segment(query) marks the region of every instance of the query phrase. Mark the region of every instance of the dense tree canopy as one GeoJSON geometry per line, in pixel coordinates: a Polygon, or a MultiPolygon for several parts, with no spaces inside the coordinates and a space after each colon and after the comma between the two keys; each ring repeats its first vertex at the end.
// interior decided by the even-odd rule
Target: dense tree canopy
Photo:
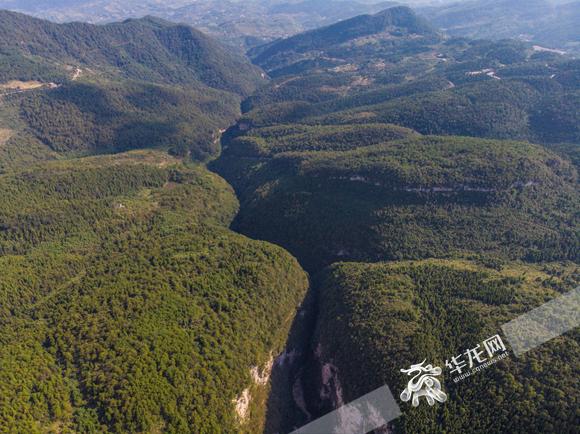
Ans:
{"type": "MultiPolygon", "coordinates": [[[[251,383],[250,367],[264,365],[271,354],[281,350],[291,319],[303,297],[308,281],[295,260],[281,249],[265,243],[251,241],[226,229],[238,206],[232,192],[222,180],[201,168],[188,168],[161,153],[129,153],[114,157],[97,157],[47,165],[0,177],[1,196],[12,200],[0,202],[0,261],[3,269],[0,284],[0,430],[8,432],[39,433],[57,429],[64,432],[192,432],[236,431],[237,423],[232,401],[251,383]]],[[[256,431],[263,421],[263,410],[256,410],[247,422],[256,431]]]]}

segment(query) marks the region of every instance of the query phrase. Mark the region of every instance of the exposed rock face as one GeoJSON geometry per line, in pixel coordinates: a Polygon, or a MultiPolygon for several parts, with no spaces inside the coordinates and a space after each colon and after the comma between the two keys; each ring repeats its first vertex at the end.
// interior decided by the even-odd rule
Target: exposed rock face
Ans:
{"type": "Polygon", "coordinates": [[[274,363],[274,358],[272,354],[271,354],[269,359],[261,370],[256,366],[252,367],[250,371],[251,376],[255,384],[259,386],[264,386],[268,384],[271,374],[274,363]]]}
{"type": "Polygon", "coordinates": [[[237,414],[239,422],[242,423],[246,422],[248,418],[251,399],[250,388],[245,388],[238,398],[234,400],[236,414],[237,414]]]}
{"type": "Polygon", "coordinates": [[[337,367],[331,363],[327,362],[322,365],[321,372],[321,378],[322,382],[319,387],[319,396],[321,400],[326,401],[335,409],[343,405],[344,405],[343,395],[337,367]]]}
{"type": "Polygon", "coordinates": [[[339,376],[339,369],[330,361],[324,359],[322,347],[319,342],[310,356],[309,360],[299,374],[294,384],[293,391],[293,396],[295,403],[307,417],[309,422],[328,413],[345,404],[343,396],[343,392],[339,376]]]}
{"type": "MultiPolygon", "coordinates": [[[[237,398],[233,400],[237,417],[241,425],[247,422],[249,418],[249,411],[252,400],[251,387],[247,387],[237,398]]],[[[254,385],[260,387],[265,387],[269,382],[274,364],[274,358],[271,353],[269,358],[265,365],[260,369],[257,365],[250,368],[250,375],[254,385]]]]}

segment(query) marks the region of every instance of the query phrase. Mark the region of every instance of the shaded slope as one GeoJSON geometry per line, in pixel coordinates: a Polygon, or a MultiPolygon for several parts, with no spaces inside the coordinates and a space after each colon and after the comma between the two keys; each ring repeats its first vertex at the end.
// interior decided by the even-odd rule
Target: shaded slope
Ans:
{"type": "Polygon", "coordinates": [[[12,131],[11,137],[0,149],[0,172],[37,160],[146,148],[164,149],[175,155],[203,161],[217,154],[219,131],[230,125],[239,114],[240,99],[262,82],[261,73],[245,59],[192,28],[182,25],[174,25],[157,19],[147,18],[100,26],[79,23],[56,24],[10,12],[0,11],[0,52],[4,54],[0,60],[0,127],[12,131]]]}
{"type": "Polygon", "coordinates": [[[386,40],[394,43],[398,40],[403,41],[405,36],[412,35],[426,39],[437,39],[437,34],[425,20],[417,16],[409,7],[397,7],[387,9],[375,15],[362,15],[322,28],[299,34],[295,36],[252,49],[248,53],[254,62],[274,76],[280,75],[284,69],[301,62],[314,61],[321,58],[332,64],[336,57],[340,58],[353,57],[353,52],[364,50],[364,45],[370,43],[374,40],[386,40]],[[357,47],[360,43],[363,47],[357,47]]]}
{"type": "MultiPolygon", "coordinates": [[[[377,144],[344,151],[337,142],[337,151],[285,152],[261,155],[245,141],[233,142],[215,167],[238,191],[243,206],[235,224],[239,230],[253,237],[270,240],[285,247],[299,258],[308,270],[316,270],[338,260],[362,260],[369,261],[479,254],[496,257],[535,260],[578,259],[578,238],[574,228],[578,201],[576,172],[570,163],[539,147],[530,144],[465,138],[423,137],[377,144]],[[240,153],[233,150],[238,144],[240,153]]],[[[363,137],[365,129],[361,128],[358,136],[363,137]]],[[[312,136],[305,142],[315,144],[312,136]]]]}

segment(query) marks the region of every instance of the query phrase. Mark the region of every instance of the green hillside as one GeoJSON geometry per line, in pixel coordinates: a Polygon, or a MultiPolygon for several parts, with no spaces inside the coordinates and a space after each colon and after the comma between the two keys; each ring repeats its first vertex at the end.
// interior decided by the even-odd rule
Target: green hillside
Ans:
{"type": "MultiPolygon", "coordinates": [[[[333,266],[321,276],[319,284],[320,315],[313,345],[317,349],[314,376],[319,377],[324,365],[333,377],[325,379],[327,386],[334,382],[342,393],[339,399],[349,402],[387,383],[397,398],[410,379],[399,371],[423,361],[443,368],[442,385],[449,400],[431,407],[424,404],[414,409],[409,403],[400,403],[404,415],[395,421],[394,429],[399,432],[420,433],[447,432],[503,432],[520,433],[532,428],[538,432],[573,432],[577,415],[576,405],[578,368],[571,362],[579,356],[578,332],[572,332],[557,338],[520,358],[512,356],[478,372],[458,383],[451,380],[455,375],[445,366],[445,362],[500,332],[500,325],[579,284],[577,265],[548,264],[536,267],[507,264],[499,272],[467,261],[431,261],[369,264],[346,263],[333,266]]],[[[322,403],[338,398],[321,387],[314,392],[329,398],[322,403]]],[[[323,381],[311,378],[304,383],[322,385],[323,381]]]]}
{"type": "MultiPolygon", "coordinates": [[[[0,433],[148,433],[289,433],[299,426],[387,383],[397,398],[406,379],[399,371],[425,359],[436,365],[498,333],[501,324],[579,285],[580,255],[578,154],[580,135],[580,61],[517,39],[490,41],[447,37],[407,7],[394,7],[374,15],[364,15],[251,49],[249,60],[194,29],[150,17],[103,25],[56,24],[0,10],[0,433]]],[[[571,432],[577,419],[578,333],[572,331],[520,359],[509,358],[456,385],[445,374],[446,405],[412,407],[400,402],[404,414],[392,427],[396,433],[474,433],[571,432]]],[[[220,32],[237,31],[238,19],[220,22],[220,32]]],[[[176,14],[204,12],[202,4],[174,10],[176,14]]],[[[318,7],[294,2],[277,8],[292,10],[318,7]]]]}
{"type": "Polygon", "coordinates": [[[8,128],[12,127],[18,131],[0,152],[4,154],[12,153],[16,158],[30,148],[30,142],[62,156],[81,155],[109,152],[121,152],[133,149],[150,148],[165,149],[175,155],[191,157],[196,160],[203,160],[218,153],[219,144],[216,140],[219,129],[225,128],[240,113],[236,107],[240,99],[235,95],[207,88],[199,90],[132,81],[85,81],[68,83],[56,89],[34,91],[9,97],[4,103],[4,111],[17,113],[17,120],[5,123],[8,128]]]}
{"type": "Polygon", "coordinates": [[[354,148],[358,142],[362,147],[345,150],[333,130],[332,147],[312,133],[271,139],[244,136],[232,142],[216,168],[237,188],[243,206],[236,220],[236,228],[254,238],[270,240],[287,248],[311,271],[336,261],[351,260],[367,261],[476,255],[537,261],[566,259],[578,260],[579,246],[576,217],[578,212],[577,171],[570,163],[538,146],[517,142],[430,136],[388,141],[378,135],[382,130],[374,126],[369,129],[351,127],[347,141],[354,148]],[[289,146],[294,137],[301,137],[305,144],[300,152],[289,146]]]}
{"type": "Polygon", "coordinates": [[[47,164],[0,177],[1,196],[12,198],[0,204],[0,259],[3,271],[0,287],[0,431],[18,433],[70,432],[191,432],[237,431],[240,422],[233,401],[248,387],[255,399],[243,423],[256,432],[263,422],[259,388],[251,379],[250,368],[265,365],[270,357],[281,350],[292,318],[303,297],[308,281],[295,260],[282,250],[266,243],[251,241],[226,229],[238,206],[233,193],[221,179],[201,168],[188,167],[160,153],[141,152],[47,164]]]}
{"type": "MultiPolygon", "coordinates": [[[[437,134],[523,140],[542,143],[580,143],[580,113],[577,102],[580,86],[578,61],[552,53],[548,56],[536,53],[526,44],[514,41],[501,42],[449,40],[442,43],[415,38],[401,37],[402,43],[393,47],[389,41],[363,41],[354,45],[354,52],[346,55],[332,54],[333,62],[326,64],[301,62],[275,71],[276,79],[268,86],[261,89],[244,103],[244,122],[255,127],[294,123],[317,125],[334,125],[390,123],[414,129],[423,134],[437,134]],[[408,43],[416,44],[414,48],[407,47],[408,43]]],[[[270,61],[276,62],[277,54],[260,63],[265,68],[270,61]]],[[[283,59],[293,59],[287,52],[283,59]]]]}
{"type": "MultiPolygon", "coordinates": [[[[445,367],[445,360],[497,333],[501,324],[577,286],[579,253],[577,151],[579,146],[578,61],[565,55],[537,50],[530,44],[515,40],[485,41],[445,38],[436,33],[417,33],[412,24],[402,22],[376,29],[363,17],[251,50],[252,59],[274,78],[242,103],[243,117],[223,137],[223,155],[210,166],[234,186],[242,205],[232,227],[253,238],[268,240],[289,250],[313,276],[315,330],[305,355],[294,369],[287,391],[291,417],[284,419],[272,411],[270,432],[288,432],[386,384],[397,398],[407,380],[399,371],[423,360],[445,367]],[[369,25],[366,30],[352,24],[360,21],[369,25]]],[[[445,383],[449,398],[445,404],[414,409],[398,400],[405,415],[388,428],[403,433],[573,432],[576,416],[575,360],[578,352],[578,335],[573,333],[548,344],[521,360],[509,359],[461,383],[445,383]]]]}
{"type": "Polygon", "coordinates": [[[319,49],[326,49],[330,46],[338,45],[359,38],[377,34],[395,27],[400,28],[406,28],[410,34],[426,34],[435,33],[426,21],[416,16],[410,8],[404,7],[394,7],[373,15],[361,15],[332,25],[327,27],[310,31],[254,49],[249,53],[256,56],[256,60],[259,64],[261,59],[277,56],[285,51],[304,52],[319,49]]]}
{"type": "Polygon", "coordinates": [[[40,160],[150,148],[166,150],[175,155],[201,161],[216,156],[219,150],[218,132],[228,127],[238,115],[241,97],[251,92],[262,82],[261,73],[245,59],[194,29],[150,18],[100,26],[79,23],[58,24],[0,10],[0,127],[7,137],[0,147],[0,172],[40,160]]]}
{"type": "Polygon", "coordinates": [[[52,64],[57,69],[62,69],[63,65],[84,66],[101,70],[106,73],[120,74],[124,77],[160,83],[183,84],[198,84],[242,94],[250,93],[261,81],[259,73],[247,60],[198,31],[188,26],[172,24],[155,18],[146,18],[99,26],[81,23],[57,24],[7,11],[0,11],[0,53],[21,56],[29,62],[39,58],[52,64]]]}
{"type": "Polygon", "coordinates": [[[273,358],[282,351],[290,326],[308,286],[307,277],[294,258],[278,247],[248,239],[227,229],[239,207],[231,186],[192,161],[205,161],[219,154],[219,134],[238,117],[241,98],[262,82],[261,73],[246,60],[191,28],[149,18],[102,26],[76,23],[61,25],[0,11],[0,198],[0,371],[0,433],[103,433],[259,431],[264,424],[268,383],[255,374],[268,378],[273,358]]]}
{"type": "Polygon", "coordinates": [[[325,28],[297,35],[250,51],[253,61],[268,71],[274,80],[246,100],[242,106],[245,113],[243,123],[253,127],[275,126],[280,124],[339,125],[390,123],[413,129],[423,134],[456,135],[502,139],[527,140],[538,143],[580,143],[580,114],[577,102],[580,82],[578,60],[516,40],[485,41],[443,37],[429,28],[409,8],[391,8],[378,15],[357,17],[325,28]]]}
{"type": "Polygon", "coordinates": [[[440,36],[425,20],[419,17],[409,7],[393,7],[374,15],[362,15],[322,28],[303,33],[251,49],[248,53],[254,62],[269,72],[271,76],[276,77],[320,67],[337,67],[346,60],[351,61],[368,54],[368,50],[379,50],[387,56],[387,49],[390,54],[409,52],[418,49],[424,44],[440,41],[440,36]]]}

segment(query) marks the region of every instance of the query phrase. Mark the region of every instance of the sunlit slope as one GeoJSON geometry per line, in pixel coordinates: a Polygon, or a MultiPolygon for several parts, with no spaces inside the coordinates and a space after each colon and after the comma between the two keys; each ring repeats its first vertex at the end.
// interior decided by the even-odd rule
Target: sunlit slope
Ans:
{"type": "Polygon", "coordinates": [[[124,81],[96,81],[72,82],[55,89],[37,90],[10,96],[0,103],[3,114],[1,124],[14,132],[0,149],[0,171],[36,159],[49,159],[96,154],[121,152],[144,148],[165,150],[174,155],[202,161],[217,154],[219,150],[217,138],[220,129],[226,128],[238,114],[239,98],[235,95],[207,88],[200,90],[122,80],[124,81]]]}
{"type": "MultiPolygon", "coordinates": [[[[313,344],[316,368],[304,384],[315,385],[307,389],[321,397],[318,411],[338,401],[349,402],[386,384],[395,396],[404,414],[394,422],[396,431],[404,433],[463,432],[485,433],[492,432],[572,432],[575,425],[578,369],[575,365],[580,350],[578,332],[567,333],[518,358],[513,355],[456,383],[452,379],[460,374],[445,366],[447,361],[478,345],[501,332],[500,325],[578,285],[578,267],[572,263],[535,266],[508,264],[495,270],[469,261],[430,261],[370,264],[350,263],[334,265],[321,275],[318,287],[320,314],[313,344]],[[417,409],[397,399],[411,378],[399,371],[424,361],[444,370],[439,379],[448,398],[446,402],[429,406],[423,396],[417,409]]],[[[458,363],[466,362],[462,372],[468,372],[469,358],[464,354],[458,363]]],[[[509,352],[509,343],[503,339],[509,352]]]]}
{"type": "Polygon", "coordinates": [[[578,101],[579,81],[579,60],[559,51],[546,49],[524,41],[507,39],[495,41],[443,37],[408,8],[395,7],[373,16],[365,15],[269,44],[250,51],[253,61],[267,71],[274,79],[269,85],[261,88],[244,103],[245,121],[250,126],[259,127],[293,123],[316,125],[333,125],[391,123],[414,129],[424,134],[461,135],[499,139],[527,140],[538,143],[580,143],[578,101]]]}
{"type": "MultiPolygon", "coordinates": [[[[202,85],[241,94],[249,94],[262,81],[258,70],[242,56],[189,26],[170,23],[160,19],[148,17],[103,25],[94,25],[83,23],[58,24],[7,11],[0,11],[0,50],[7,55],[6,60],[14,64],[26,61],[38,64],[40,68],[52,68],[56,73],[66,71],[66,66],[84,66],[111,75],[120,74],[124,77],[159,83],[202,85]]],[[[30,69],[28,75],[38,74],[38,70],[30,69]]],[[[2,75],[6,74],[6,66],[1,66],[2,75]]]]}
{"type": "Polygon", "coordinates": [[[146,148],[163,149],[174,155],[200,161],[216,156],[219,151],[219,131],[228,127],[238,117],[241,100],[264,81],[259,70],[246,59],[195,29],[150,18],[98,26],[80,23],[57,24],[6,11],[0,11],[0,129],[11,131],[6,139],[0,137],[0,172],[38,161],[106,153],[113,153],[146,148]]]}
{"type": "Polygon", "coordinates": [[[0,204],[0,344],[0,431],[35,433],[57,430],[81,432],[194,432],[238,431],[241,423],[255,431],[263,424],[263,408],[251,404],[243,420],[236,414],[234,401],[245,389],[258,390],[250,374],[251,367],[261,367],[282,348],[290,323],[305,291],[308,280],[295,260],[280,248],[235,234],[226,228],[237,209],[237,202],[227,183],[204,169],[188,167],[160,153],[139,152],[107,157],[96,157],[49,164],[0,177],[1,196],[12,198],[0,204]]]}

